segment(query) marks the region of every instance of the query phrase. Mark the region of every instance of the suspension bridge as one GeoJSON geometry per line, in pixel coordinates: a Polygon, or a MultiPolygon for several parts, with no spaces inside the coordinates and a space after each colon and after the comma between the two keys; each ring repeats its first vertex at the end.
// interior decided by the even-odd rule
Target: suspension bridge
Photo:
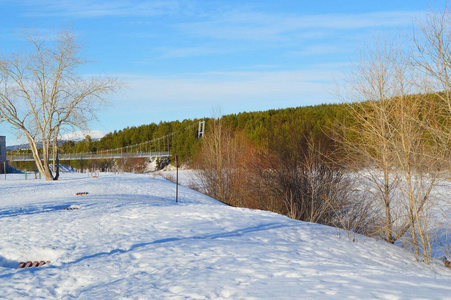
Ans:
{"type": "MultiPolygon", "coordinates": [[[[84,160],[116,159],[135,158],[148,158],[150,159],[167,157],[171,157],[171,150],[176,146],[173,138],[180,134],[197,134],[198,140],[204,136],[205,128],[205,121],[199,121],[188,126],[178,131],[141,143],[118,148],[99,151],[86,153],[70,153],[58,154],[59,161],[84,160]]],[[[34,161],[34,158],[32,154],[6,154],[6,161],[15,162],[34,161]]]]}

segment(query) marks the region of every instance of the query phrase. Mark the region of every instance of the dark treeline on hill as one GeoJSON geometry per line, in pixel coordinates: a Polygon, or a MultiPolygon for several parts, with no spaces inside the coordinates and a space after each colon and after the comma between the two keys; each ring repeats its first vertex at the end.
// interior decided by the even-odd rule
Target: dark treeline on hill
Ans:
{"type": "Polygon", "coordinates": [[[262,144],[272,127],[281,127],[287,129],[288,124],[296,124],[299,130],[304,131],[307,127],[315,135],[323,135],[331,125],[340,119],[345,119],[349,118],[345,105],[341,104],[323,104],[322,105],[280,109],[275,109],[259,112],[247,112],[236,114],[227,115],[222,117],[224,124],[235,130],[240,130],[245,132],[247,137],[258,144],[262,144]]]}
{"type": "MultiPolygon", "coordinates": [[[[346,108],[341,104],[329,104],[325,105],[269,110],[257,112],[247,112],[222,116],[220,121],[233,132],[243,132],[248,139],[257,145],[263,146],[267,136],[274,126],[287,130],[290,124],[295,124],[302,133],[308,128],[314,136],[324,136],[328,128],[338,119],[347,118],[346,108]]],[[[207,119],[198,119],[155,123],[134,127],[129,127],[108,134],[98,141],[93,141],[88,137],[83,141],[78,142],[68,141],[60,148],[62,153],[77,153],[94,152],[130,146],[138,144],[167,135],[174,132],[180,132],[180,134],[175,134],[171,141],[171,151],[176,152],[185,164],[192,165],[200,147],[197,137],[197,131],[196,122],[205,120],[207,130],[214,120],[207,119]],[[193,124],[193,130],[184,132],[184,129],[193,124]]]]}

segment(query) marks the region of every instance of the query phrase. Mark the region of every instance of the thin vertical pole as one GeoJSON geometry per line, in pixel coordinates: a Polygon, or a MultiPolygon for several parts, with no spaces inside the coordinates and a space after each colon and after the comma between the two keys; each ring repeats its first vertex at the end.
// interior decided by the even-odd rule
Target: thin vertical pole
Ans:
{"type": "Polygon", "coordinates": [[[6,162],[4,162],[4,177],[6,181],[6,162]]]}
{"type": "Polygon", "coordinates": [[[174,154],[175,158],[176,172],[176,203],[178,203],[178,170],[179,166],[178,161],[178,155],[176,154],[174,154]]]}

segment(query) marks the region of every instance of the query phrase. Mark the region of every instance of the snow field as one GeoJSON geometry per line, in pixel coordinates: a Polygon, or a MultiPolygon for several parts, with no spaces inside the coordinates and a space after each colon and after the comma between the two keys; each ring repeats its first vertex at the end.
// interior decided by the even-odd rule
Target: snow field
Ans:
{"type": "Polygon", "coordinates": [[[84,174],[63,174],[59,182],[20,179],[0,180],[1,197],[0,206],[0,297],[9,299],[32,298],[61,298],[104,299],[108,298],[185,299],[251,299],[378,298],[382,299],[451,298],[451,272],[438,264],[429,266],[416,262],[411,254],[395,246],[358,235],[356,242],[350,241],[345,233],[333,228],[294,220],[269,212],[229,207],[185,187],[179,187],[179,204],[175,204],[175,184],[159,177],[127,174],[117,175],[100,174],[98,179],[89,178],[84,174]],[[37,268],[16,269],[18,262],[28,260],[50,260],[52,264],[37,268]],[[75,192],[90,192],[85,196],[75,196],[75,192]],[[69,207],[78,209],[64,210],[69,207]]]}

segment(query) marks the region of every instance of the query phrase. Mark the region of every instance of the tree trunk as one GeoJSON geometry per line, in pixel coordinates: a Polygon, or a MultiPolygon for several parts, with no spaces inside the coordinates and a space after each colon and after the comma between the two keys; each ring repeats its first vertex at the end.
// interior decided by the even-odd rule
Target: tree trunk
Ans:
{"type": "Polygon", "coordinates": [[[390,194],[390,181],[388,172],[384,172],[384,193],[385,215],[385,227],[386,241],[392,244],[394,244],[395,240],[393,234],[393,227],[391,215],[391,209],[390,205],[391,201],[390,194]]]}
{"type": "Polygon", "coordinates": [[[48,151],[45,150],[45,146],[46,144],[44,141],[42,146],[43,148],[43,160],[41,160],[38,148],[34,139],[27,133],[27,138],[37,167],[40,173],[44,176],[46,180],[53,180],[53,176],[48,164],[49,160],[48,155],[48,151]]]}
{"type": "Polygon", "coordinates": [[[56,171],[55,177],[54,175],[53,180],[58,180],[59,176],[59,163],[58,142],[57,138],[58,134],[58,131],[57,131],[53,140],[53,146],[52,157],[53,155],[52,164],[53,168],[52,169],[55,173],[56,171]]]}
{"type": "Polygon", "coordinates": [[[55,165],[56,163],[56,171],[55,171],[56,173],[53,179],[56,180],[60,179],[59,178],[59,168],[60,170],[59,161],[59,157],[58,150],[56,150],[56,158],[54,164],[55,165]]]}

